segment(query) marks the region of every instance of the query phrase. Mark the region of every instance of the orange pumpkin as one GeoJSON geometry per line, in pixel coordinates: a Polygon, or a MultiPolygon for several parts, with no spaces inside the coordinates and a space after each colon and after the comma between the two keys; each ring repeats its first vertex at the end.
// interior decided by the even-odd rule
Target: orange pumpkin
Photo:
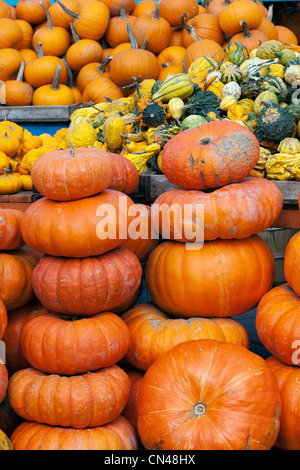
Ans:
{"type": "Polygon", "coordinates": [[[282,42],[283,44],[285,43],[289,43],[294,45],[298,45],[298,40],[295,34],[295,33],[285,26],[279,25],[275,25],[278,35],[278,41],[282,42]]]}
{"type": "Polygon", "coordinates": [[[8,322],[7,312],[4,304],[2,300],[0,298],[0,340],[2,340],[6,331],[8,322]]]}
{"type": "Polygon", "coordinates": [[[216,41],[208,39],[201,39],[203,40],[196,41],[189,45],[186,51],[184,58],[184,63],[187,71],[196,58],[204,56],[214,58],[218,62],[222,62],[225,57],[224,51],[221,45],[216,42],[216,41]]]}
{"type": "Polygon", "coordinates": [[[183,29],[183,44],[185,48],[194,42],[200,39],[209,39],[214,41],[221,45],[224,43],[224,34],[220,27],[219,22],[216,16],[209,13],[203,13],[197,15],[190,20],[186,22],[185,19],[186,15],[183,15],[182,21],[183,29]]]}
{"type": "Polygon", "coordinates": [[[143,377],[138,400],[138,432],[144,447],[148,450],[205,450],[268,450],[274,445],[279,431],[280,424],[281,404],[279,388],[275,377],[261,357],[239,345],[207,339],[189,341],[179,344],[166,353],[149,368],[143,377]],[[260,412],[254,413],[254,409],[260,412]]]}
{"type": "Polygon", "coordinates": [[[16,15],[18,19],[21,19],[26,21],[32,25],[39,24],[46,20],[46,13],[40,4],[41,1],[48,9],[51,4],[50,0],[18,0],[16,7],[16,15]]]}
{"type": "Polygon", "coordinates": [[[172,137],[163,148],[162,155],[162,170],[169,181],[179,187],[187,189],[211,189],[223,186],[227,184],[239,182],[248,175],[250,170],[254,167],[259,157],[259,144],[257,138],[247,129],[232,121],[213,121],[191,129],[188,129],[172,137]]]}
{"type": "Polygon", "coordinates": [[[160,0],[160,15],[167,20],[169,24],[173,27],[181,26],[181,19],[184,14],[187,13],[186,21],[190,19],[197,15],[199,10],[199,6],[197,0],[172,0],[172,3],[168,0],[160,0]]]}
{"type": "Polygon", "coordinates": [[[256,29],[260,24],[262,20],[262,13],[259,7],[256,3],[252,1],[242,0],[237,0],[224,7],[221,12],[219,16],[219,23],[222,30],[226,34],[232,36],[242,31],[243,30],[242,26],[241,21],[245,22],[248,25],[249,29],[256,29]]]}
{"type": "Polygon", "coordinates": [[[13,250],[20,249],[24,244],[21,233],[21,224],[23,217],[23,212],[19,210],[13,209],[4,209],[0,208],[0,218],[1,222],[0,229],[0,250],[13,250]]]}
{"type": "Polygon", "coordinates": [[[161,244],[152,251],[148,259],[146,267],[146,283],[151,297],[154,303],[165,312],[175,316],[186,317],[198,316],[209,317],[222,317],[238,315],[246,312],[255,307],[266,292],[272,287],[274,280],[274,259],[268,246],[257,234],[248,238],[239,240],[221,240],[207,241],[194,249],[187,249],[184,243],[168,241],[161,244]],[[210,262],[214,258],[214,263],[210,262]]]}
{"type": "Polygon", "coordinates": [[[135,23],[136,19],[135,14],[128,15],[124,9],[121,9],[120,16],[111,17],[105,34],[105,38],[109,46],[113,48],[120,44],[124,43],[129,42],[129,37],[126,25],[128,21],[132,29],[135,23]]]}
{"type": "Polygon", "coordinates": [[[242,22],[243,32],[233,35],[228,43],[241,43],[246,47],[248,52],[258,48],[261,44],[267,41],[268,39],[264,32],[258,29],[249,29],[248,25],[244,22],[242,22]]]}

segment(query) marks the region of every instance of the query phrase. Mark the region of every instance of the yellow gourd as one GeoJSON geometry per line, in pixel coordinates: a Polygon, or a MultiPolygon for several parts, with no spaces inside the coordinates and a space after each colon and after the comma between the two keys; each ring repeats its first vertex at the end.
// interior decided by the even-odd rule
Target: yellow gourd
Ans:
{"type": "Polygon", "coordinates": [[[72,144],[74,148],[85,147],[92,147],[98,136],[98,132],[94,129],[92,125],[89,125],[85,123],[81,123],[83,124],[79,124],[73,128],[69,128],[67,132],[66,131],[65,142],[67,148],[72,144]]]}
{"type": "Polygon", "coordinates": [[[115,151],[121,148],[123,143],[124,137],[122,136],[126,133],[125,121],[120,117],[110,117],[104,122],[103,129],[103,134],[104,140],[107,145],[111,151],[115,151]]]}
{"type": "Polygon", "coordinates": [[[10,173],[9,169],[4,169],[4,174],[0,176],[0,194],[12,194],[17,192],[21,190],[22,186],[20,179],[16,176],[10,173]]]}

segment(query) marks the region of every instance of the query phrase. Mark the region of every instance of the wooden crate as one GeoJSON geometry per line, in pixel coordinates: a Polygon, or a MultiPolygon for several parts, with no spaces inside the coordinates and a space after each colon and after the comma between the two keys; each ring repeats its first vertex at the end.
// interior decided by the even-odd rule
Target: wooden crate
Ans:
{"type": "Polygon", "coordinates": [[[64,122],[69,121],[72,113],[77,109],[78,109],[81,103],[75,103],[77,104],[62,106],[25,106],[21,107],[17,106],[8,106],[0,105],[0,120],[7,120],[15,122],[29,123],[42,122],[64,122]]]}

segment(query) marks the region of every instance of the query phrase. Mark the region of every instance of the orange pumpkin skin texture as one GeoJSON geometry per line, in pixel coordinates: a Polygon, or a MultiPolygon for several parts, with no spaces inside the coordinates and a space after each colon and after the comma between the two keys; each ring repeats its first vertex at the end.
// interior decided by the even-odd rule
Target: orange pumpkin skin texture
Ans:
{"type": "Polygon", "coordinates": [[[9,375],[10,376],[19,370],[24,369],[31,366],[30,365],[23,355],[20,341],[22,328],[25,323],[35,316],[46,310],[37,300],[35,297],[32,300],[22,307],[10,311],[6,331],[3,340],[5,342],[6,356],[6,365],[9,375]]]}
{"type": "Polygon", "coordinates": [[[144,375],[139,396],[138,411],[138,431],[144,447],[149,450],[269,450],[275,442],[279,431],[281,406],[277,381],[261,357],[238,345],[212,340],[194,340],[177,345],[154,363],[144,375]]]}
{"type": "Polygon", "coordinates": [[[218,188],[228,184],[240,182],[247,176],[258,160],[259,156],[259,143],[253,133],[243,128],[240,124],[224,121],[213,121],[191,129],[188,129],[172,137],[163,148],[162,155],[162,170],[169,181],[180,188],[205,190],[218,188]]]}
{"type": "Polygon", "coordinates": [[[129,328],[131,338],[130,345],[124,360],[132,366],[142,370],[146,370],[159,358],[177,344],[187,341],[199,339],[212,339],[220,341],[229,341],[248,348],[249,346],[249,340],[248,335],[244,327],[236,321],[230,318],[216,318],[218,319],[196,318],[197,317],[187,319],[179,318],[173,318],[163,312],[154,305],[148,303],[137,305],[130,310],[124,313],[121,317],[129,328]]]}
{"type": "Polygon", "coordinates": [[[21,234],[21,223],[23,216],[23,212],[19,210],[11,209],[4,209],[0,208],[0,250],[15,250],[21,248],[24,244],[21,234]]]}
{"type": "Polygon", "coordinates": [[[261,232],[272,225],[279,216],[283,206],[283,196],[279,188],[270,180],[249,177],[239,183],[227,185],[212,192],[205,193],[197,190],[176,190],[167,191],[158,197],[152,207],[152,213],[153,227],[169,239],[184,242],[196,241],[196,235],[190,235],[197,233],[200,228],[197,224],[197,214],[196,209],[197,205],[203,205],[204,227],[204,240],[213,240],[217,238],[226,239],[242,239],[261,232]],[[193,206],[192,221],[189,216],[185,226],[184,210],[185,204],[193,206]],[[163,233],[163,222],[165,217],[170,218],[170,230],[167,234],[163,233]],[[172,210],[172,205],[179,205],[182,210],[177,217],[172,210]],[[177,236],[177,228],[181,229],[177,236]]]}
{"type": "Polygon", "coordinates": [[[137,170],[134,164],[128,159],[119,154],[109,153],[113,160],[115,167],[115,171],[112,183],[110,184],[110,188],[115,190],[120,191],[128,195],[134,192],[134,190],[138,187],[139,181],[139,175],[137,170]]]}
{"type": "Polygon", "coordinates": [[[140,231],[139,238],[134,239],[130,238],[122,244],[124,246],[135,254],[141,263],[145,262],[151,252],[159,243],[159,238],[154,238],[152,232],[151,207],[146,205],[142,205],[140,214],[139,212],[137,216],[140,224],[134,226],[139,233],[140,231]]]}
{"type": "Polygon", "coordinates": [[[219,16],[219,23],[221,28],[223,32],[231,36],[242,31],[243,30],[242,26],[239,22],[243,21],[247,24],[249,29],[256,29],[260,25],[263,16],[261,10],[255,2],[251,2],[243,0],[238,0],[233,2],[229,5],[223,8],[219,16]]]}
{"type": "Polygon", "coordinates": [[[108,188],[112,181],[114,176],[114,165],[110,156],[93,148],[74,148],[76,149],[57,150],[49,152],[41,156],[35,163],[31,172],[31,177],[34,185],[39,192],[46,197],[53,200],[62,201],[75,200],[96,194],[108,188]]]}
{"type": "Polygon", "coordinates": [[[130,383],[128,376],[118,365],[112,366],[84,374],[70,377],[55,375],[48,375],[32,368],[23,369],[12,376],[9,381],[8,392],[9,400],[14,411],[24,419],[50,425],[68,427],[79,429],[99,426],[112,421],[118,417],[124,408],[129,397],[130,383]],[[49,397],[54,397],[53,401],[49,397]]]}
{"type": "Polygon", "coordinates": [[[39,255],[24,248],[7,252],[0,253],[0,297],[8,311],[23,306],[32,299],[33,295],[31,280],[31,275],[33,270],[39,259],[39,255]]]}
{"type": "Polygon", "coordinates": [[[0,300],[0,340],[2,340],[6,331],[7,327],[8,320],[7,313],[5,306],[2,300],[0,300]]]}
{"type": "Polygon", "coordinates": [[[184,63],[187,71],[196,58],[204,56],[214,58],[217,62],[221,62],[225,59],[225,54],[222,46],[217,42],[213,40],[209,39],[203,39],[199,41],[196,41],[189,45],[186,51],[184,58],[184,63]]]}
{"type": "Polygon", "coordinates": [[[198,316],[207,317],[225,317],[237,315],[244,313],[255,307],[263,295],[272,287],[274,280],[274,259],[268,246],[259,236],[254,235],[246,239],[238,240],[221,240],[207,241],[200,249],[190,250],[182,243],[171,241],[164,242],[152,251],[148,259],[146,267],[146,283],[151,297],[154,303],[165,312],[175,316],[186,317],[198,316]]]}
{"type": "Polygon", "coordinates": [[[23,326],[21,334],[21,346],[24,356],[32,367],[46,373],[64,375],[72,375],[84,373],[113,365],[123,358],[129,346],[130,337],[128,329],[123,320],[115,314],[108,312],[97,314],[90,317],[70,320],[64,315],[51,312],[35,316],[23,326]]]}
{"type": "Polygon", "coordinates": [[[138,421],[138,404],[139,394],[144,374],[144,371],[134,368],[126,364],[125,363],[123,367],[129,378],[131,386],[130,387],[130,392],[128,400],[124,409],[122,412],[122,416],[123,416],[130,422],[134,429],[138,437],[137,419],[138,421]]]}
{"type": "Polygon", "coordinates": [[[284,264],[284,272],[285,278],[287,282],[297,295],[300,295],[299,269],[300,238],[298,232],[292,236],[288,243],[285,251],[284,264]]]}
{"type": "Polygon", "coordinates": [[[198,14],[199,8],[197,0],[175,0],[171,2],[167,0],[160,0],[160,16],[164,18],[169,22],[171,26],[181,26],[181,19],[184,13],[188,13],[187,20],[191,19],[198,14]]]}
{"type": "Polygon", "coordinates": [[[0,359],[0,404],[2,401],[6,393],[8,385],[8,374],[7,369],[1,358],[0,359]]]}
{"type": "Polygon", "coordinates": [[[25,421],[15,430],[11,438],[14,450],[137,450],[137,441],[133,426],[123,417],[121,416],[110,423],[99,427],[83,429],[76,429],[60,427],[56,427],[38,423],[25,421]]]}
{"type": "Polygon", "coordinates": [[[299,410],[300,390],[300,370],[298,366],[291,366],[286,364],[274,356],[271,356],[266,359],[266,364],[274,374],[278,382],[281,398],[282,409],[280,421],[280,429],[275,446],[284,450],[300,450],[300,434],[299,430],[300,418],[299,410]]]}
{"type": "Polygon", "coordinates": [[[29,207],[24,215],[22,226],[22,235],[25,242],[28,246],[40,252],[54,256],[73,257],[80,258],[100,255],[120,245],[127,237],[126,228],[130,222],[130,217],[127,217],[127,213],[133,202],[129,197],[118,191],[107,189],[96,195],[74,201],[58,202],[45,198],[40,199],[29,207]],[[115,208],[116,216],[116,237],[112,239],[110,229],[112,225],[108,229],[107,237],[100,233],[102,239],[98,237],[97,228],[101,229],[101,221],[106,219],[105,215],[96,215],[102,204],[108,204],[115,208]],[[122,206],[118,201],[122,197],[122,206]],[[124,236],[120,231],[125,232],[124,236]]]}
{"type": "Polygon", "coordinates": [[[141,280],[142,269],[137,257],[122,245],[98,257],[88,257],[81,259],[43,256],[32,274],[32,285],[36,296],[45,307],[51,310],[70,315],[92,315],[104,311],[109,311],[131,297],[139,287],[141,280]]]}
{"type": "Polygon", "coordinates": [[[263,296],[258,305],[256,316],[256,327],[257,333],[262,343],[270,353],[287,364],[292,365],[300,338],[300,328],[299,313],[300,299],[287,283],[286,285],[276,287],[272,289],[263,296]]]}

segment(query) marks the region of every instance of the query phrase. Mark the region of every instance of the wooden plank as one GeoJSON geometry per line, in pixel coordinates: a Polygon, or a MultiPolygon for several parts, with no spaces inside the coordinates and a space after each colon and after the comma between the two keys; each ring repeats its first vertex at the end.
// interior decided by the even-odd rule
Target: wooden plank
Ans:
{"type": "Polygon", "coordinates": [[[273,182],[282,192],[284,199],[284,203],[287,204],[298,205],[298,199],[300,188],[300,181],[273,181],[273,182]]]}
{"type": "Polygon", "coordinates": [[[3,209],[14,209],[19,210],[23,212],[33,203],[29,202],[31,203],[16,203],[8,202],[6,203],[0,202],[0,207],[3,209]]]}
{"type": "Polygon", "coordinates": [[[6,106],[0,105],[0,120],[7,120],[15,122],[54,122],[69,121],[71,115],[82,103],[77,103],[69,106],[26,106],[22,107],[12,106],[6,106]]]}
{"type": "Polygon", "coordinates": [[[8,194],[0,195],[0,203],[31,203],[33,195],[32,191],[20,191],[20,192],[12,194],[8,194]]]}
{"type": "Polygon", "coordinates": [[[300,229],[300,210],[299,210],[297,205],[284,205],[283,209],[280,215],[276,221],[274,222],[272,226],[278,228],[291,228],[300,229]]]}

